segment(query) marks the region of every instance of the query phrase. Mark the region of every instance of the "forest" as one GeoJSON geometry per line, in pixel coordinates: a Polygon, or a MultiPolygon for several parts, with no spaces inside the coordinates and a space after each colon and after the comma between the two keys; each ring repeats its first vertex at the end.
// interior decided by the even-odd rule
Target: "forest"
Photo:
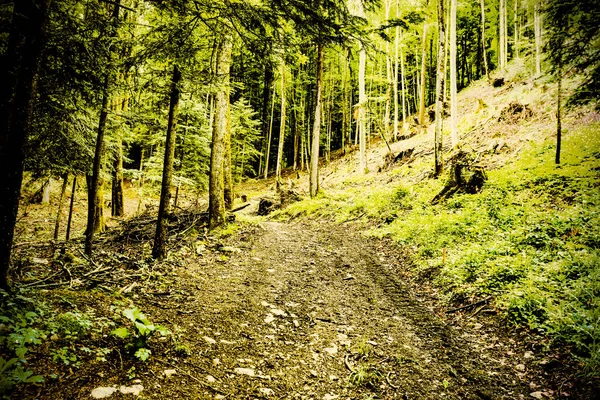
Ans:
{"type": "Polygon", "coordinates": [[[0,397],[10,399],[138,398],[143,399],[440,399],[592,399],[600,390],[600,0],[0,0],[0,243],[0,397]]]}

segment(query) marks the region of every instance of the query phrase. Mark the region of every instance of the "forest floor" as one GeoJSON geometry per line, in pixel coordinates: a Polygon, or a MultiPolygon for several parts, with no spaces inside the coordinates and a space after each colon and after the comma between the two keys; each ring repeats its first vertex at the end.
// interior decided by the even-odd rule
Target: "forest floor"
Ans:
{"type": "MultiPolygon", "coordinates": [[[[263,222],[244,224],[241,230],[227,237],[202,237],[199,242],[183,245],[170,262],[154,265],[153,273],[131,285],[119,280],[110,295],[110,278],[97,279],[98,288],[85,293],[67,289],[47,291],[47,301],[66,310],[79,310],[83,315],[110,316],[119,306],[134,303],[154,323],[167,327],[172,333],[166,338],[152,338],[148,345],[153,353],[146,362],[139,361],[106,331],[72,347],[79,355],[70,367],[50,360],[42,349],[31,365],[55,376],[39,386],[23,386],[12,397],[23,399],[85,399],[95,393],[96,398],[134,398],[115,389],[138,394],[139,399],[266,398],[328,399],[455,399],[590,398],[591,394],[556,369],[557,360],[548,358],[526,335],[505,329],[494,319],[487,316],[488,305],[453,311],[443,307],[406,273],[409,257],[393,241],[364,238],[351,223],[331,225],[318,222],[263,222]],[[94,360],[93,353],[103,347],[109,348],[105,361],[94,360]],[[84,343],[92,354],[81,356],[84,343]]],[[[51,340],[69,342],[60,333],[51,340]]]]}

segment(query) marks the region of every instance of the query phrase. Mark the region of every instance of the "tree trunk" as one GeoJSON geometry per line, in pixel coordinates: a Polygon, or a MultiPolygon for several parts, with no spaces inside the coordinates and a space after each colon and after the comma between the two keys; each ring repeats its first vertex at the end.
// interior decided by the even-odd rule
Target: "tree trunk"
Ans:
{"type": "Polygon", "coordinates": [[[3,64],[0,68],[2,79],[0,85],[0,183],[0,243],[0,289],[9,290],[7,275],[10,262],[14,228],[17,219],[23,172],[24,148],[29,133],[37,86],[40,60],[44,43],[45,29],[51,0],[20,0],[13,2],[13,18],[3,64]]]}
{"type": "Polygon", "coordinates": [[[434,146],[435,160],[435,176],[438,177],[443,171],[442,138],[442,129],[443,125],[442,121],[443,117],[442,112],[444,95],[442,91],[443,84],[445,77],[445,67],[442,56],[445,51],[445,35],[444,6],[445,0],[438,0],[438,18],[439,40],[439,45],[437,65],[436,96],[435,119],[435,142],[434,146]]]}
{"type": "Polygon", "coordinates": [[[484,67],[486,76],[489,80],[489,70],[487,58],[486,44],[485,21],[485,0],[480,0],[481,10],[481,36],[482,56],[484,63],[484,67]]]}
{"type": "Polygon", "coordinates": [[[367,133],[366,109],[367,105],[367,99],[365,83],[366,67],[366,50],[362,44],[360,45],[359,60],[359,74],[358,78],[359,92],[358,113],[359,139],[360,167],[360,173],[364,175],[367,171],[367,157],[366,153],[367,133]]]}
{"type": "Polygon", "coordinates": [[[499,0],[499,8],[498,12],[499,24],[499,36],[498,49],[499,47],[498,56],[498,64],[501,70],[504,70],[505,66],[504,41],[505,40],[504,35],[505,32],[504,27],[504,14],[505,0],[499,0]]]}
{"type": "Polygon", "coordinates": [[[423,127],[425,124],[425,112],[426,74],[426,70],[427,66],[426,62],[427,56],[427,24],[428,23],[424,22],[423,29],[422,49],[421,72],[420,87],[419,120],[419,124],[423,127]]]}
{"type": "Polygon", "coordinates": [[[271,109],[270,120],[268,128],[266,143],[265,161],[264,174],[264,179],[268,179],[269,166],[269,162],[271,149],[272,135],[274,116],[275,94],[275,88],[273,89],[272,104],[271,109]]]}
{"type": "Polygon", "coordinates": [[[562,90],[562,63],[559,63],[557,74],[558,78],[557,93],[557,140],[556,145],[555,164],[560,164],[561,150],[562,129],[561,114],[562,90]]]}
{"type": "MultiPolygon", "coordinates": [[[[111,210],[112,217],[121,217],[125,215],[124,208],[123,171],[123,134],[121,129],[117,129],[117,136],[115,146],[115,151],[114,170],[112,183],[111,210]]],[[[119,100],[117,109],[123,113],[127,112],[128,104],[127,97],[119,100]]]]}
{"type": "Polygon", "coordinates": [[[518,0],[514,0],[514,28],[513,26],[514,32],[514,56],[519,59],[519,37],[518,32],[519,34],[518,17],[519,17],[518,10],[518,0]]]}
{"type": "Polygon", "coordinates": [[[456,29],[457,28],[456,23],[457,0],[451,0],[450,21],[450,81],[451,103],[451,138],[452,146],[455,147],[458,145],[458,135],[457,120],[458,116],[457,95],[457,51],[457,46],[456,39],[457,34],[456,29]]]}
{"type": "Polygon", "coordinates": [[[278,187],[281,183],[282,159],[283,155],[283,148],[285,136],[286,112],[286,81],[285,76],[286,72],[285,59],[283,54],[281,62],[281,107],[280,126],[278,143],[278,147],[276,169],[276,177],[277,185],[278,187]]]}
{"type": "Polygon", "coordinates": [[[233,209],[234,197],[234,190],[232,172],[231,138],[230,100],[229,94],[226,97],[227,102],[226,107],[226,124],[224,146],[224,161],[223,168],[224,190],[224,197],[225,207],[228,211],[233,209]]]}
{"type": "Polygon", "coordinates": [[[68,174],[63,175],[63,182],[60,193],[57,214],[55,223],[54,236],[53,235],[54,240],[58,240],[62,210],[64,196],[66,191],[66,189],[68,182],[68,174]]]}
{"type": "Polygon", "coordinates": [[[181,72],[176,64],[173,68],[173,72],[170,93],[170,100],[166,136],[164,158],[160,201],[155,235],[152,253],[152,257],[156,259],[161,259],[165,257],[168,225],[168,216],[170,212],[171,188],[173,173],[174,155],[175,151],[177,118],[180,96],[179,82],[181,81],[181,72]]]}
{"type": "Polygon", "coordinates": [[[263,139],[261,154],[259,162],[259,167],[258,176],[262,175],[264,163],[263,157],[267,150],[267,146],[269,134],[269,107],[271,95],[271,87],[273,83],[273,69],[270,62],[266,62],[264,74],[264,83],[262,97],[262,104],[261,119],[262,123],[261,128],[263,139]]]}
{"type": "MultiPolygon", "coordinates": [[[[95,224],[102,212],[103,205],[101,200],[99,206],[97,201],[100,184],[100,179],[102,159],[104,152],[104,139],[108,114],[109,94],[109,89],[112,79],[112,72],[110,71],[105,74],[104,80],[102,98],[102,103],[98,127],[91,180],[88,187],[88,208],[87,225],[85,239],[85,255],[92,256],[93,237],[94,233],[99,229],[103,230],[104,226],[96,227],[95,224]],[[102,209],[97,210],[98,206],[102,209]]],[[[111,37],[115,37],[118,24],[120,5],[120,0],[116,0],[112,16],[113,20],[113,25],[111,37]]]]}
{"type": "MultiPolygon", "coordinates": [[[[395,27],[394,50],[394,74],[393,78],[394,116],[393,126],[394,136],[394,140],[398,140],[399,122],[399,115],[398,92],[399,60],[399,27],[397,26],[395,27]]],[[[398,5],[396,2],[396,18],[398,18],[398,5]]],[[[403,122],[404,120],[404,109],[403,111],[403,122]]],[[[403,98],[403,108],[404,106],[404,97],[403,98]]],[[[404,94],[402,92],[402,97],[404,94]]],[[[404,74],[404,71],[401,72],[404,74]]]]}
{"type": "Polygon", "coordinates": [[[48,177],[48,178],[44,183],[42,187],[42,194],[40,204],[43,204],[48,205],[50,202],[51,185],[52,181],[52,177],[48,177]]]}
{"type": "Polygon", "coordinates": [[[224,173],[225,149],[224,149],[228,126],[227,117],[229,106],[229,77],[231,64],[232,40],[228,32],[223,36],[223,41],[219,46],[217,57],[217,65],[216,72],[219,83],[219,88],[216,96],[215,113],[212,140],[209,185],[209,228],[213,229],[221,225],[225,222],[225,212],[226,208],[224,196],[224,173]]]}
{"type": "Polygon", "coordinates": [[[541,63],[542,59],[542,17],[541,2],[540,0],[536,0],[534,7],[534,24],[535,46],[535,59],[536,73],[536,77],[540,77],[542,73],[541,63]]]}
{"type": "Polygon", "coordinates": [[[74,175],[72,189],[70,201],[69,212],[67,226],[65,240],[69,242],[70,236],[72,219],[74,203],[75,196],[77,184],[77,175],[74,175]]]}
{"type": "Polygon", "coordinates": [[[323,51],[323,44],[318,43],[317,48],[316,84],[315,112],[312,139],[312,146],[310,164],[310,193],[311,197],[315,197],[319,190],[318,173],[319,151],[320,137],[321,117],[322,83],[324,58],[323,51]]]}

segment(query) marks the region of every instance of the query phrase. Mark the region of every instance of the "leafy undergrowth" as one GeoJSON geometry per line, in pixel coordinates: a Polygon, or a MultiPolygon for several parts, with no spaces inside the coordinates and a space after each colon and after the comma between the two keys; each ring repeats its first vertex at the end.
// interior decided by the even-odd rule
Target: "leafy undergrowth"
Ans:
{"type": "Polygon", "coordinates": [[[307,216],[331,219],[341,223],[354,220],[368,221],[368,235],[392,238],[400,244],[414,250],[415,273],[430,277],[448,304],[470,304],[479,299],[492,296],[505,319],[515,325],[528,327],[570,346],[574,356],[582,359],[589,374],[597,374],[600,367],[600,194],[599,188],[600,154],[599,123],[594,122],[569,130],[563,140],[562,164],[557,167],[554,163],[555,144],[550,141],[528,143],[520,152],[518,157],[507,161],[502,167],[488,171],[488,180],[480,194],[458,194],[440,204],[432,205],[431,201],[444,185],[443,180],[423,179],[414,184],[415,171],[425,170],[427,160],[417,159],[409,166],[391,171],[390,183],[376,185],[371,175],[348,179],[338,189],[331,189],[315,198],[294,204],[278,214],[278,218],[296,218],[307,216]]]}

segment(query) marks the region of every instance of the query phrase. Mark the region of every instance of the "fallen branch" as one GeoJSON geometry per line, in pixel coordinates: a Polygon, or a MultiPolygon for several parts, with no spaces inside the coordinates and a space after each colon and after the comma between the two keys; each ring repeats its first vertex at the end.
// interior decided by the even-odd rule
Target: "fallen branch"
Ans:
{"type": "Polygon", "coordinates": [[[470,308],[475,307],[479,305],[484,304],[491,300],[492,298],[492,296],[490,296],[482,300],[463,306],[456,308],[451,309],[446,311],[446,313],[451,313],[470,308]]]}
{"type": "Polygon", "coordinates": [[[248,204],[243,205],[232,210],[231,209],[231,213],[233,213],[244,209],[248,207],[249,205],[250,207],[250,203],[246,203],[248,204]]]}
{"type": "Polygon", "coordinates": [[[350,364],[348,360],[349,356],[347,353],[344,358],[344,363],[345,365],[351,373],[355,373],[355,371],[350,364]]]}
{"type": "Polygon", "coordinates": [[[392,384],[389,377],[390,377],[391,373],[388,373],[386,376],[386,380],[389,386],[393,388],[394,389],[399,389],[399,386],[396,386],[392,384]]]}

